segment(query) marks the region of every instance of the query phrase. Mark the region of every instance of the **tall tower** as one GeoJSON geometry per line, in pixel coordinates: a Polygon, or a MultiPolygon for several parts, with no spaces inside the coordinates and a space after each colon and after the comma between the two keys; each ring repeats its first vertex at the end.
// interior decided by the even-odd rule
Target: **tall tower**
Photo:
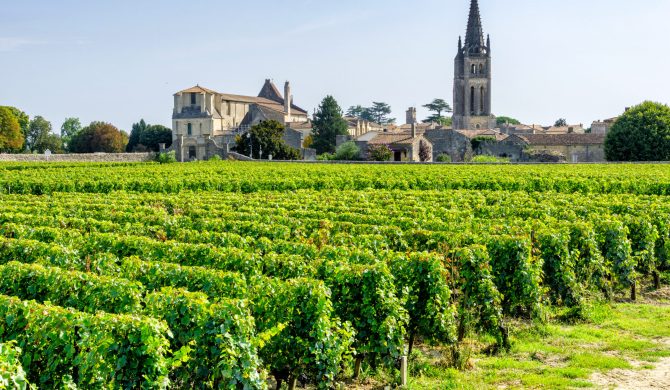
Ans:
{"type": "Polygon", "coordinates": [[[470,130],[496,128],[496,120],[491,111],[491,87],[492,83],[491,62],[491,52],[490,37],[484,40],[484,36],[478,2],[477,0],[471,0],[470,11],[465,42],[464,46],[459,36],[458,51],[455,60],[453,128],[457,130],[470,130]]]}

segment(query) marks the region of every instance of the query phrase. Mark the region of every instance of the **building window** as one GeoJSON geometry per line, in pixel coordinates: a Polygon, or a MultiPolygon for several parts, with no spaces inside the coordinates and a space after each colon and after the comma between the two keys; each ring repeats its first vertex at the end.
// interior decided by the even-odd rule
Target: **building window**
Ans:
{"type": "Polygon", "coordinates": [[[471,68],[471,72],[472,74],[476,74],[476,69],[477,71],[476,64],[472,64],[471,68]]]}
{"type": "Polygon", "coordinates": [[[191,93],[190,96],[191,103],[190,104],[192,105],[196,105],[196,93],[191,93]]]}
{"type": "Polygon", "coordinates": [[[481,87],[480,90],[480,113],[482,114],[485,112],[484,107],[484,94],[485,92],[484,87],[481,87]]]}
{"type": "Polygon", "coordinates": [[[475,86],[471,87],[470,107],[470,113],[474,115],[475,113],[476,101],[475,90],[475,86]]]}
{"type": "Polygon", "coordinates": [[[479,66],[479,73],[482,74],[484,73],[484,66],[485,65],[481,64],[479,66]]]}
{"type": "Polygon", "coordinates": [[[190,123],[188,123],[187,128],[187,134],[188,136],[192,136],[192,124],[190,123]]]}

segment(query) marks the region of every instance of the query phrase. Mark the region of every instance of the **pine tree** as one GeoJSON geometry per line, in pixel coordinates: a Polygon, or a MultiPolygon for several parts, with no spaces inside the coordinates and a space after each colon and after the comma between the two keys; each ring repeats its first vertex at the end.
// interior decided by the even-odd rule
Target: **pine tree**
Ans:
{"type": "Polygon", "coordinates": [[[341,109],[337,102],[333,97],[329,95],[322,102],[314,116],[313,126],[314,138],[313,146],[319,154],[336,152],[336,141],[337,135],[348,135],[348,129],[347,123],[343,118],[341,109]]]}
{"type": "Polygon", "coordinates": [[[126,152],[133,152],[138,145],[140,145],[140,140],[142,133],[149,127],[144,120],[145,119],[141,119],[139,123],[133,124],[128,143],[126,147],[126,152]]]}

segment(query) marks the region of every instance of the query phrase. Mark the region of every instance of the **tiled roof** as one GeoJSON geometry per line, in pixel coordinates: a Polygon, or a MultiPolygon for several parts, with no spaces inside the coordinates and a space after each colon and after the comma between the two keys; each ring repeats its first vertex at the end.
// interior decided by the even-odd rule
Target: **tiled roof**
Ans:
{"type": "Polygon", "coordinates": [[[266,79],[264,85],[258,95],[258,97],[264,98],[283,104],[284,100],[281,94],[276,86],[270,79],[266,79]]]}
{"type": "Polygon", "coordinates": [[[543,134],[521,135],[517,136],[530,145],[549,146],[562,146],[585,145],[602,145],[605,141],[605,134],[576,134],[543,134]]]}
{"type": "Polygon", "coordinates": [[[196,86],[177,92],[175,95],[186,93],[204,93],[217,94],[217,92],[197,85],[196,86]]]}
{"type": "Polygon", "coordinates": [[[398,145],[412,145],[419,138],[423,136],[422,133],[417,131],[417,137],[413,138],[410,132],[393,132],[377,133],[377,136],[371,139],[368,143],[372,145],[389,145],[393,144],[398,145]]]}
{"type": "Polygon", "coordinates": [[[501,141],[507,138],[509,136],[498,131],[490,129],[484,129],[482,130],[457,130],[455,131],[465,136],[470,139],[478,137],[495,137],[497,141],[501,141]]]}

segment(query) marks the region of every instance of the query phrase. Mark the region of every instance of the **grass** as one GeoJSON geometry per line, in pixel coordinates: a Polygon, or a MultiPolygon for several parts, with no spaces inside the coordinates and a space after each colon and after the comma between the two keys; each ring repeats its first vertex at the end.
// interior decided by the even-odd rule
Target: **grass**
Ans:
{"type": "MultiPolygon", "coordinates": [[[[659,358],[670,356],[670,344],[661,342],[670,338],[670,306],[661,304],[632,304],[623,303],[614,305],[598,304],[585,310],[587,320],[573,324],[550,321],[546,324],[537,325],[520,323],[514,325],[512,337],[513,345],[510,352],[492,357],[476,351],[471,357],[472,369],[461,371],[447,368],[439,358],[435,358],[435,351],[429,354],[427,350],[412,359],[412,364],[420,365],[423,369],[410,379],[410,389],[474,389],[506,387],[511,388],[530,388],[561,389],[594,387],[588,380],[594,372],[605,372],[615,369],[650,369],[659,358]]],[[[479,340],[473,340],[473,345],[481,344],[479,340]]]]}

